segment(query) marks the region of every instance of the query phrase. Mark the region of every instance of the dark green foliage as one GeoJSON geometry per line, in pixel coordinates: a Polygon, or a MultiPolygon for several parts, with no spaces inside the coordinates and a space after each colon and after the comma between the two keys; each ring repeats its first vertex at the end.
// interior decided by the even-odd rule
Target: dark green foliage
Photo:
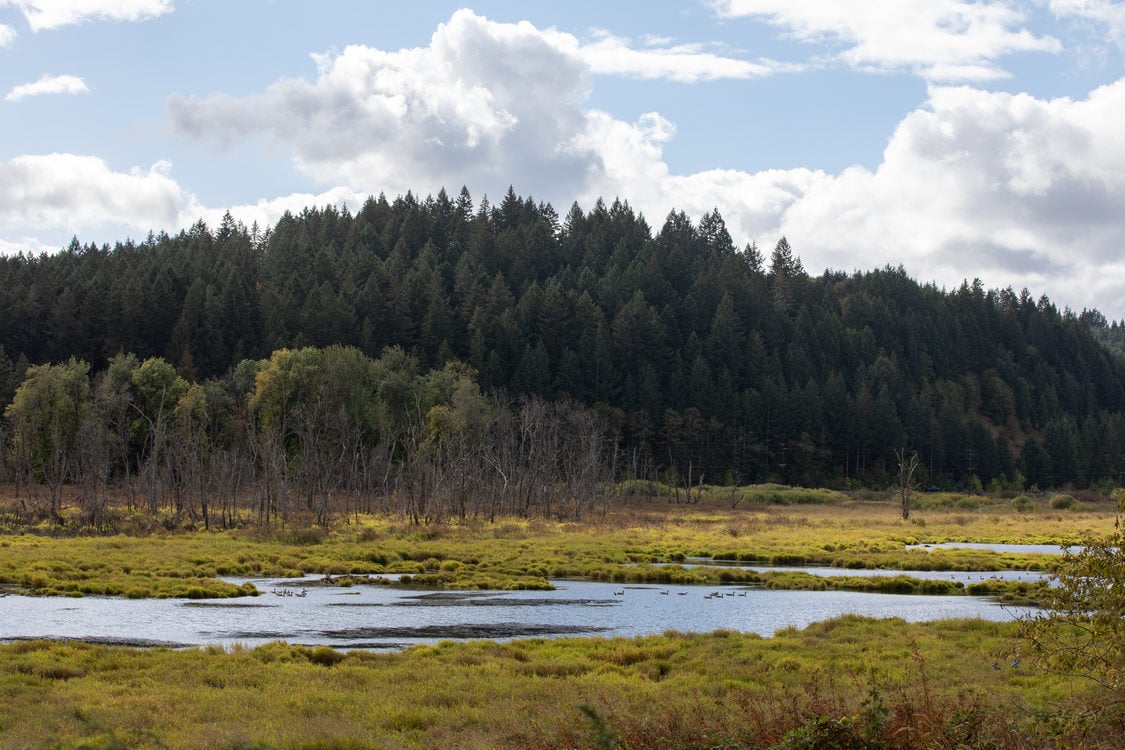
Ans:
{"type": "MultiPolygon", "coordinates": [[[[248,229],[227,215],[216,231],[199,222],[186,231],[101,247],[74,242],[58,254],[0,258],[0,408],[9,403],[29,363],[88,362],[97,374],[119,353],[167,360],[189,383],[224,378],[241,362],[261,359],[280,348],[352,346],[371,358],[395,345],[429,370],[456,358],[471,367],[482,390],[575,401],[596,408],[619,432],[632,478],[715,483],[731,472],[743,481],[836,486],[891,483],[896,472],[895,449],[918,452],[922,486],[1089,486],[1125,475],[1125,327],[1091,310],[1077,316],[1025,291],[985,290],[978,280],[948,292],[910,279],[902,267],[810,277],[785,237],[766,259],[755,245],[737,250],[717,209],[694,223],[682,212],[671,211],[657,233],[623,201],[599,202],[587,213],[575,204],[565,215],[510,190],[495,207],[461,189],[459,196],[371,198],[355,213],[331,207],[287,214],[268,230],[248,229]]],[[[239,428],[233,412],[219,430],[239,428]]]]}
{"type": "Polygon", "coordinates": [[[579,709],[587,718],[590,724],[596,750],[613,750],[620,746],[616,735],[608,726],[605,720],[595,708],[586,704],[580,704],[579,709]]]}

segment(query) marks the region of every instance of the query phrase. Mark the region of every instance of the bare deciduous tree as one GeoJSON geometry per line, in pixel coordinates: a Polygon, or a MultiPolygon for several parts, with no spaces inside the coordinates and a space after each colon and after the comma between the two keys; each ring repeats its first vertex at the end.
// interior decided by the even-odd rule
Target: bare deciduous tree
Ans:
{"type": "Polygon", "coordinates": [[[909,455],[906,454],[906,448],[895,450],[895,454],[898,464],[899,471],[898,482],[898,490],[901,502],[902,517],[904,520],[909,519],[913,493],[918,489],[918,483],[914,478],[920,462],[917,452],[913,452],[909,455]]]}

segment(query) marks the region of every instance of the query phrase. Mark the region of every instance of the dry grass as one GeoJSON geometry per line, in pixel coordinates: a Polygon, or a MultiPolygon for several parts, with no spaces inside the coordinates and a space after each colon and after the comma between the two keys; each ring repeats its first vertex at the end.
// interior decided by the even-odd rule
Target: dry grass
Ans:
{"type": "Polygon", "coordinates": [[[46,595],[113,595],[135,597],[217,597],[245,595],[248,591],[217,580],[224,577],[293,576],[315,572],[335,575],[397,573],[411,586],[488,589],[545,588],[555,578],[714,584],[744,574],[718,567],[683,568],[673,564],[695,557],[775,564],[911,570],[976,570],[1041,569],[1054,563],[1050,557],[968,550],[907,550],[904,545],[950,541],[1070,544],[1112,531],[1116,510],[1112,503],[1062,511],[1017,511],[1004,499],[969,510],[940,504],[903,522],[893,502],[854,501],[829,505],[742,505],[732,510],[716,498],[691,505],[660,503],[634,504],[580,522],[517,518],[421,526],[386,517],[351,517],[327,529],[288,525],[207,532],[182,530],[132,535],[62,537],[45,534],[0,535],[0,586],[46,595]]]}
{"type": "MultiPolygon", "coordinates": [[[[275,643],[254,649],[138,650],[38,642],[0,646],[3,700],[0,704],[0,746],[180,748],[257,747],[502,748],[590,747],[594,735],[579,706],[591,706],[626,748],[763,748],[795,741],[793,732],[867,738],[867,747],[1019,747],[1030,736],[1046,741],[1050,725],[1037,722],[1035,715],[1080,687],[1007,665],[1018,644],[1013,626],[968,620],[921,625],[847,617],[765,638],[722,631],[707,635],[669,634],[632,639],[540,639],[512,642],[444,642],[395,654],[349,653],[326,658],[321,650],[275,643]]],[[[1111,747],[1110,734],[1087,738],[1090,747],[1111,747]]]]}

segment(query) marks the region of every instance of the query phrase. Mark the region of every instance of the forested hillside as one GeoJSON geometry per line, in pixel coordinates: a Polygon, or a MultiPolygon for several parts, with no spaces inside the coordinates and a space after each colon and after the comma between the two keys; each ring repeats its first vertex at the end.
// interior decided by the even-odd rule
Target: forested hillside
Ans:
{"type": "Polygon", "coordinates": [[[685,484],[773,480],[808,485],[879,484],[895,470],[894,449],[916,450],[928,482],[942,486],[1046,487],[1119,481],[1125,469],[1125,361],[1120,354],[1123,328],[1095,311],[1075,315],[1025,291],[986,290],[977,282],[948,291],[913,281],[901,267],[811,276],[783,237],[773,249],[735,248],[717,210],[694,222],[673,211],[656,232],[623,201],[583,211],[577,204],[562,218],[549,206],[510,193],[495,207],[463,190],[458,197],[370,199],[356,213],[329,207],[286,216],[269,230],[249,229],[228,218],[219,226],[102,247],[74,243],[60,254],[0,258],[0,402],[9,403],[29,364],[85,361],[96,375],[118,354],[167,359],[186,383],[229,382],[240,361],[266,359],[279,349],[348,344],[374,360],[393,345],[435,374],[452,359],[480,390],[583,405],[599,415],[618,476],[659,477],[685,484]]]}

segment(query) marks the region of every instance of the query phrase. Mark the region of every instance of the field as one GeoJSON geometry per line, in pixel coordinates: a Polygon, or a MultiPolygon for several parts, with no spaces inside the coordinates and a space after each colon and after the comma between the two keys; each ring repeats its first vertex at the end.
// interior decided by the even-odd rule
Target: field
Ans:
{"type": "Polygon", "coordinates": [[[865,738],[892,746],[1017,746],[1016,736],[1050,730],[1033,717],[1075,689],[1012,663],[1019,646],[1014,627],[965,620],[929,626],[846,618],[766,639],[721,631],[707,635],[668,634],[640,639],[577,639],[444,643],[395,654],[349,653],[276,644],[249,650],[129,650],[86,645],[26,642],[0,647],[4,697],[0,747],[85,747],[553,748],[597,746],[596,732],[580,707],[589,706],[628,748],[766,747],[783,741],[787,732],[800,727],[829,736],[851,736],[852,747],[865,738]]]}
{"type": "Polygon", "coordinates": [[[1109,502],[1062,510],[1052,510],[1046,502],[1016,512],[1008,500],[938,496],[904,522],[891,502],[840,500],[831,503],[743,504],[732,509],[719,497],[688,505],[662,500],[631,504],[607,515],[592,515],[582,522],[519,518],[415,526],[399,518],[362,516],[338,520],[330,529],[300,525],[243,528],[209,533],[161,527],[105,536],[61,536],[42,533],[0,535],[0,587],[43,595],[95,595],[208,598],[244,595],[250,590],[219,581],[219,577],[270,576],[403,574],[403,585],[482,589],[547,588],[549,579],[570,578],[627,582],[697,583],[750,582],[783,587],[805,587],[810,583],[793,576],[760,577],[750,572],[714,567],[681,567],[675,563],[702,558],[769,564],[912,570],[1041,570],[1055,561],[1036,556],[957,549],[905,550],[904,545],[955,541],[1070,544],[1113,530],[1114,506],[1109,502]]]}
{"type": "MultiPolygon", "coordinates": [[[[1093,722],[1080,718],[1101,695],[1083,680],[1040,670],[1015,624],[956,621],[924,624],[846,617],[768,638],[725,631],[618,639],[583,638],[435,644],[395,653],[344,652],[276,643],[257,648],[133,649],[31,640],[0,645],[0,748],[718,748],[1116,747],[1122,716],[1102,711],[1093,722]]],[[[904,544],[956,541],[1071,544],[1113,532],[1116,506],[1107,501],[1052,508],[1048,498],[1014,506],[1010,500],[951,496],[924,497],[906,522],[892,500],[832,497],[822,502],[737,502],[717,492],[689,505],[658,497],[578,522],[526,518],[421,527],[388,517],[350,517],[327,529],[296,524],[215,532],[158,529],[144,533],[67,537],[27,533],[0,535],[0,587],[41,595],[228,596],[247,593],[217,579],[223,576],[406,573],[411,585],[457,588],[537,588],[564,576],[620,581],[727,582],[745,572],[674,564],[696,558],[900,569],[1029,569],[1050,564],[1028,556],[964,550],[904,550],[904,544]]],[[[787,587],[809,585],[796,579],[758,582],[787,587]]]]}

